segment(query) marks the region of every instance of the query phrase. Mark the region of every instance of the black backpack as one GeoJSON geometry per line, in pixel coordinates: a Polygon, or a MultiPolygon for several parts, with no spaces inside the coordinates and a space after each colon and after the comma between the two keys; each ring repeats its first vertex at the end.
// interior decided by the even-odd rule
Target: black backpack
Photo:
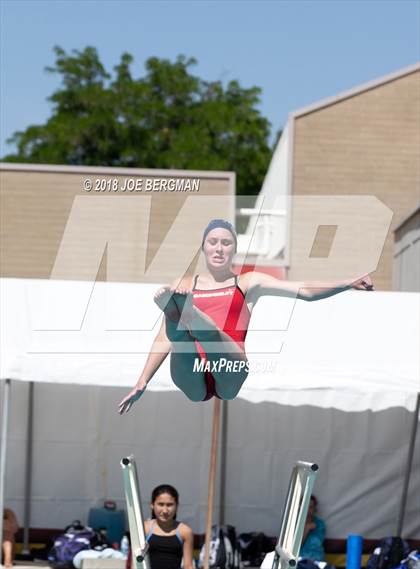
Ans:
{"type": "Polygon", "coordinates": [[[241,533],[238,537],[239,544],[241,549],[242,561],[247,562],[247,565],[256,566],[260,566],[266,554],[267,553],[273,550],[273,541],[261,532],[251,532],[249,533],[241,533]]]}
{"type": "Polygon", "coordinates": [[[399,537],[389,537],[381,539],[367,563],[366,569],[393,569],[399,566],[401,561],[408,556],[410,550],[406,541],[399,537]]]}
{"type": "MultiPolygon", "coordinates": [[[[242,565],[240,547],[236,535],[235,527],[229,525],[212,527],[212,533],[210,542],[209,565],[210,569],[240,569],[242,565]]],[[[205,549],[205,545],[203,545],[200,552],[199,567],[204,567],[205,549]]]]}

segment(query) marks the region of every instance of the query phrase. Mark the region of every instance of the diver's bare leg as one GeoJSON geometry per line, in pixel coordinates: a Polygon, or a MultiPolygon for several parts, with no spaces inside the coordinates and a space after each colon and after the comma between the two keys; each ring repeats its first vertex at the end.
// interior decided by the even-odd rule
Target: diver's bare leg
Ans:
{"type": "Polygon", "coordinates": [[[168,339],[172,342],[187,342],[192,340],[191,336],[185,326],[180,320],[181,315],[177,306],[173,299],[172,292],[169,287],[162,287],[155,295],[154,300],[155,302],[163,312],[165,317],[165,328],[168,339]]]}
{"type": "Polygon", "coordinates": [[[174,301],[181,313],[181,322],[189,330],[189,334],[199,342],[206,354],[207,359],[211,364],[211,372],[215,380],[218,395],[224,399],[232,399],[236,397],[248,375],[247,357],[238,344],[225,332],[219,329],[213,320],[193,305],[191,295],[175,292],[173,296],[174,301]]]}
{"type": "Polygon", "coordinates": [[[196,359],[200,360],[200,357],[198,353],[179,352],[174,351],[171,353],[170,362],[171,376],[173,381],[178,388],[182,390],[189,399],[196,402],[203,401],[207,393],[207,390],[203,372],[194,372],[194,363],[196,359]]]}
{"type": "Polygon", "coordinates": [[[201,401],[205,398],[207,391],[203,372],[194,371],[194,364],[196,360],[200,361],[200,356],[197,351],[195,341],[185,326],[180,319],[180,313],[172,298],[173,291],[168,287],[162,287],[155,296],[155,303],[164,311],[166,335],[172,344],[171,350],[170,363],[171,377],[177,387],[182,390],[187,397],[193,401],[201,401]]]}

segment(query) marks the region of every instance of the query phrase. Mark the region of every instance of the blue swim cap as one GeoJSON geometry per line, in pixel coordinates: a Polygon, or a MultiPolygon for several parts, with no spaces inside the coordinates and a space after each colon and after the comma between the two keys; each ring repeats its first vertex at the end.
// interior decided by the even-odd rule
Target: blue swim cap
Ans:
{"type": "Polygon", "coordinates": [[[227,229],[232,235],[234,239],[235,245],[235,253],[237,249],[237,235],[235,230],[232,224],[226,220],[220,219],[212,219],[209,223],[205,229],[203,234],[202,243],[202,250],[203,248],[205,239],[209,232],[216,228],[220,228],[227,229]]]}

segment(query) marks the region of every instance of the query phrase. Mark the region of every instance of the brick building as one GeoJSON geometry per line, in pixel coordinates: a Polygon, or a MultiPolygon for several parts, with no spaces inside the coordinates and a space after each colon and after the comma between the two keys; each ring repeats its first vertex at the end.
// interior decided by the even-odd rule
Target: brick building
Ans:
{"type": "Polygon", "coordinates": [[[252,218],[247,231],[241,239],[243,252],[249,244],[253,230],[256,236],[249,251],[262,254],[262,263],[285,267],[289,280],[305,280],[322,277],[322,270],[313,270],[310,257],[328,257],[340,224],[347,225],[347,234],[341,241],[340,257],[348,267],[357,267],[360,255],[382,242],[383,246],[373,269],[373,276],[378,290],[393,290],[394,229],[415,210],[419,203],[420,109],[420,65],[416,64],[392,74],[291,113],[275,152],[255,208],[277,208],[278,214],[266,227],[271,244],[265,252],[257,245],[258,234],[255,230],[256,217],[252,218]],[[358,207],[347,206],[344,200],[318,200],[316,196],[340,197],[363,197],[358,207]],[[368,210],[365,196],[375,196],[378,212],[368,210]],[[328,215],[322,216],[318,210],[327,207],[328,215]],[[309,233],[303,237],[305,227],[309,233]]]}

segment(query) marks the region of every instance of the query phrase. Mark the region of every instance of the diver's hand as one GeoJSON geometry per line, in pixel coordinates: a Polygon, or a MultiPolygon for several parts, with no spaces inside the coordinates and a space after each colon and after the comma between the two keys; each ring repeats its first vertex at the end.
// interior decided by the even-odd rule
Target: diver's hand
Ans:
{"type": "Polygon", "coordinates": [[[129,411],[135,402],[141,397],[145,390],[147,385],[146,384],[142,385],[138,385],[131,390],[126,397],[123,398],[119,404],[119,408],[118,411],[120,415],[129,411]]]}
{"type": "Polygon", "coordinates": [[[372,280],[369,275],[366,275],[356,281],[352,284],[352,288],[359,290],[371,291],[375,290],[373,284],[372,280]]]}

